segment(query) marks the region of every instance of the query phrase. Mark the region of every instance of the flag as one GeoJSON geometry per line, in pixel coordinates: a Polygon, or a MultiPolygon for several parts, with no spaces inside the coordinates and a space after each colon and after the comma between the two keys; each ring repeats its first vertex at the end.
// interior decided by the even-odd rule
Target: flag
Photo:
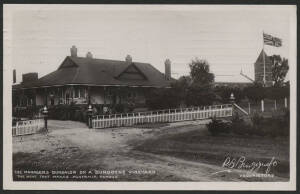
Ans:
{"type": "Polygon", "coordinates": [[[263,36],[264,44],[277,47],[281,47],[282,45],[282,40],[276,37],[274,37],[268,34],[263,33],[263,36]]]}

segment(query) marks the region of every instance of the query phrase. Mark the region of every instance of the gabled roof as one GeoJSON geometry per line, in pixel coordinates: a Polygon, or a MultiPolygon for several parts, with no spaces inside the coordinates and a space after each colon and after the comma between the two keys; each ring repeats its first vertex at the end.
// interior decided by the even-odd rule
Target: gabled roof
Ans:
{"type": "Polygon", "coordinates": [[[263,63],[263,57],[265,57],[265,63],[272,63],[269,56],[263,51],[265,50],[262,50],[255,63],[255,64],[259,63],[263,63]]]}
{"type": "Polygon", "coordinates": [[[156,87],[170,87],[170,81],[165,80],[165,75],[148,63],[143,63],[137,62],[129,63],[125,61],[110,60],[104,59],[99,59],[80,57],[73,57],[67,56],[57,70],[53,72],[48,74],[29,86],[21,87],[22,88],[46,87],[50,86],[71,85],[84,85],[107,86],[133,86],[156,87]],[[119,77],[122,73],[127,71],[125,70],[131,66],[134,66],[141,74],[145,79],[141,79],[137,80],[133,79],[120,80],[119,77]]]}

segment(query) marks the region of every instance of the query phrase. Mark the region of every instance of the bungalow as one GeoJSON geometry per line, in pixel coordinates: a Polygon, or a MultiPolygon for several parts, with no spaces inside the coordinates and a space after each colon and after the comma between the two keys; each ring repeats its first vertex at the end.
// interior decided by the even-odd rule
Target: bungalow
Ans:
{"type": "Polygon", "coordinates": [[[38,73],[31,73],[23,74],[23,79],[21,83],[12,85],[13,95],[13,107],[22,107],[43,105],[52,106],[62,104],[91,104],[110,105],[126,103],[133,103],[137,105],[141,105],[145,104],[145,98],[150,88],[169,88],[172,81],[171,74],[171,62],[167,59],[165,62],[165,75],[148,63],[134,62],[129,54],[124,61],[111,60],[105,59],[95,59],[89,51],[85,57],[77,57],[77,49],[74,45],[70,50],[72,55],[66,57],[57,70],[38,79],[38,73]]]}

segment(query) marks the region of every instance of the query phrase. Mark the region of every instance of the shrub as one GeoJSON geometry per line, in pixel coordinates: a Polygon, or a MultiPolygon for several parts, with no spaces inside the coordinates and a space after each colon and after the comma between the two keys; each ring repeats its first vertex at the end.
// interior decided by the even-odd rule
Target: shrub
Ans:
{"type": "Polygon", "coordinates": [[[247,134],[251,135],[252,133],[251,126],[246,123],[239,115],[240,114],[236,114],[234,115],[233,116],[231,122],[231,131],[236,134],[241,135],[247,134]]]}
{"type": "Polygon", "coordinates": [[[125,106],[122,104],[119,104],[115,105],[114,109],[116,113],[123,113],[125,109],[125,106]]]}
{"type": "Polygon", "coordinates": [[[229,123],[225,122],[222,120],[214,118],[213,117],[211,122],[207,124],[208,131],[214,136],[219,135],[221,133],[229,133],[230,131],[230,127],[229,123]]]}
{"type": "Polygon", "coordinates": [[[290,128],[289,121],[289,111],[287,110],[283,116],[272,116],[272,118],[266,119],[265,124],[266,122],[265,126],[264,126],[267,131],[268,134],[272,137],[277,137],[279,136],[284,137],[288,137],[289,135],[290,128]]]}
{"type": "Polygon", "coordinates": [[[252,123],[254,128],[261,128],[263,123],[264,118],[258,113],[256,111],[251,118],[252,123]]]}
{"type": "Polygon", "coordinates": [[[60,105],[52,107],[51,107],[48,109],[49,113],[49,117],[50,119],[63,120],[70,120],[75,121],[86,122],[87,118],[86,113],[87,109],[88,108],[83,106],[69,105],[60,105]]]}

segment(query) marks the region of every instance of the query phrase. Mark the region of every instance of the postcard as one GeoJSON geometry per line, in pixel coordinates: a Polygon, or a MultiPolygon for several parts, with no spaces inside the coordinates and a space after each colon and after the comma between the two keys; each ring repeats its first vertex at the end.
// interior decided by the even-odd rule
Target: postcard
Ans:
{"type": "Polygon", "coordinates": [[[296,190],[296,73],[297,67],[296,6],[290,5],[116,5],[58,4],[5,4],[3,21],[4,57],[4,111],[3,139],[4,153],[3,189],[24,190],[213,190],[296,190]]]}

